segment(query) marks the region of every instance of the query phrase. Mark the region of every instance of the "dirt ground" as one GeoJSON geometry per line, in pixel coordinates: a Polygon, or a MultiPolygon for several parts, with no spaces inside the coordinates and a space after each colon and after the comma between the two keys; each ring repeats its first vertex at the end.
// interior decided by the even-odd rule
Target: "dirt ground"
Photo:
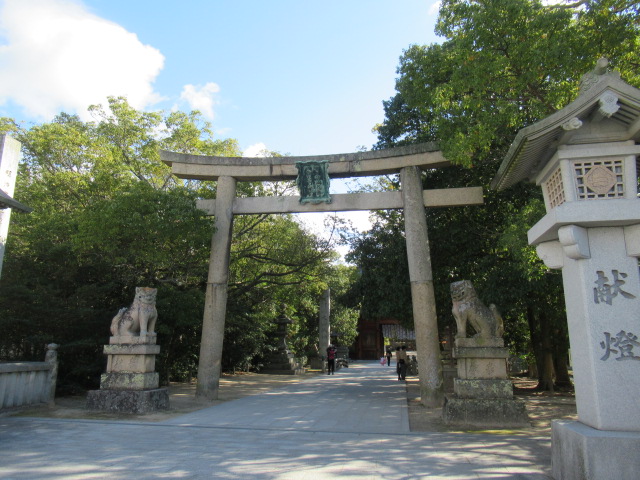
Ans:
{"type": "MultiPolygon", "coordinates": [[[[86,410],[86,396],[62,397],[56,398],[56,404],[52,407],[31,407],[2,413],[2,415],[32,416],[54,418],[70,418],[104,420],[122,420],[156,422],[220,403],[275,389],[319,373],[318,371],[312,371],[300,376],[289,376],[247,373],[239,373],[232,375],[223,375],[220,381],[219,400],[211,402],[200,401],[195,396],[195,384],[183,383],[172,383],[169,387],[171,409],[164,411],[143,415],[119,414],[86,410]]],[[[495,433],[512,433],[525,435],[550,436],[551,419],[577,419],[575,400],[572,392],[536,392],[534,389],[536,382],[526,379],[514,378],[515,396],[524,401],[531,421],[531,427],[519,429],[501,430],[491,430],[495,433]]],[[[425,408],[420,402],[418,378],[408,377],[406,385],[410,427],[412,432],[458,431],[444,424],[441,417],[442,410],[425,408]]]]}
{"type": "Polygon", "coordinates": [[[223,374],[220,380],[219,399],[214,401],[203,401],[195,397],[196,383],[170,383],[169,390],[170,409],[148,414],[123,414],[86,410],[86,395],[62,397],[56,397],[54,407],[40,406],[27,408],[5,413],[10,415],[25,416],[34,416],[52,418],[72,418],[102,420],[125,420],[151,422],[159,422],[180,415],[228,401],[276,389],[287,384],[297,382],[304,378],[320,373],[312,371],[299,376],[287,375],[276,375],[249,373],[223,374]]]}

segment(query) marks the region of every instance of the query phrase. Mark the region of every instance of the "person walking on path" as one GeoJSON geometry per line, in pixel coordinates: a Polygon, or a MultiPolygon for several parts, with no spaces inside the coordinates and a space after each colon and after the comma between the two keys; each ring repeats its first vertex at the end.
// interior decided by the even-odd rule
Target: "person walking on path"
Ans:
{"type": "Polygon", "coordinates": [[[404,380],[406,379],[407,363],[407,359],[406,346],[403,345],[402,347],[397,347],[396,350],[397,372],[398,376],[398,381],[404,380]]]}
{"type": "Polygon", "coordinates": [[[390,366],[391,363],[392,353],[390,349],[387,349],[385,354],[386,358],[387,366],[390,366]]]}
{"type": "Polygon", "coordinates": [[[335,364],[336,348],[334,345],[330,344],[327,348],[327,375],[330,375],[335,373],[335,364]]]}

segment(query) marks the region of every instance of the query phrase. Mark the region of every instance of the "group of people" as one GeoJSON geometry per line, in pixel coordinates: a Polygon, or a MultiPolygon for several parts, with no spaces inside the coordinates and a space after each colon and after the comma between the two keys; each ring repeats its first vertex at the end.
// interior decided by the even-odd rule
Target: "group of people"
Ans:
{"type": "MultiPolygon", "coordinates": [[[[406,380],[407,364],[408,359],[407,354],[407,348],[405,344],[401,346],[396,347],[396,369],[398,377],[398,381],[406,380]]],[[[391,349],[387,349],[385,354],[387,367],[391,364],[392,353],[391,349]]]]}

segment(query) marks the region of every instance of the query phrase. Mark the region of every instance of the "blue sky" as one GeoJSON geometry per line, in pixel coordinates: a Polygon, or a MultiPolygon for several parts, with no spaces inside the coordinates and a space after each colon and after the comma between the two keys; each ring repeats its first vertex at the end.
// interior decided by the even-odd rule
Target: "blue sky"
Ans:
{"type": "MultiPolygon", "coordinates": [[[[86,108],[92,104],[106,104],[107,96],[126,96],[132,106],[141,110],[200,110],[213,127],[216,138],[235,138],[246,156],[255,156],[265,149],[291,155],[312,155],[353,152],[377,143],[371,128],[384,120],[382,101],[394,96],[396,69],[403,51],[413,44],[429,44],[439,41],[433,32],[439,4],[432,0],[0,0],[0,115],[13,118],[25,126],[50,121],[61,111],[77,114],[85,121],[91,120],[86,108]]],[[[312,231],[322,234],[325,214],[301,214],[297,218],[312,231]]],[[[367,212],[347,212],[340,214],[362,232],[370,227],[367,212]]],[[[335,180],[331,185],[331,193],[342,193],[358,185],[335,180]]]]}
{"type": "Polygon", "coordinates": [[[412,44],[429,44],[438,40],[433,31],[438,9],[433,0],[225,0],[0,0],[0,114],[27,123],[49,121],[58,112],[77,113],[87,120],[86,108],[93,103],[104,103],[107,95],[125,95],[136,108],[147,110],[198,109],[211,121],[217,137],[237,139],[242,149],[251,152],[264,148],[285,154],[304,155],[352,152],[363,146],[370,149],[377,139],[370,129],[383,120],[382,101],[393,96],[396,71],[402,51],[412,44]]]}

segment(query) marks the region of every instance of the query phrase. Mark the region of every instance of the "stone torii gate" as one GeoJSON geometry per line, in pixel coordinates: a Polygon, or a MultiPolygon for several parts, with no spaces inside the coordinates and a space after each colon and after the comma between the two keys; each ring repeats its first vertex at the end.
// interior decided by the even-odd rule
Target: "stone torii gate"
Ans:
{"type": "Polygon", "coordinates": [[[482,187],[460,188],[422,191],[421,170],[445,167],[450,165],[434,144],[421,144],[392,149],[345,154],[297,157],[273,157],[255,158],[203,156],[160,151],[162,161],[172,167],[172,171],[178,178],[204,180],[217,180],[217,196],[215,200],[200,200],[197,206],[215,217],[215,231],[213,235],[206,294],[198,372],[196,395],[212,400],[218,397],[227,297],[231,236],[234,215],[348,211],[388,209],[404,209],[405,227],[421,393],[423,404],[432,407],[440,407],[443,402],[443,385],[434,291],[425,212],[424,208],[483,204],[482,187]],[[329,178],[342,178],[400,173],[402,191],[388,192],[329,195],[329,178]],[[238,181],[279,181],[297,179],[303,196],[236,198],[236,185],[238,181]],[[312,186],[305,184],[305,179],[312,181],[312,186]]]}

